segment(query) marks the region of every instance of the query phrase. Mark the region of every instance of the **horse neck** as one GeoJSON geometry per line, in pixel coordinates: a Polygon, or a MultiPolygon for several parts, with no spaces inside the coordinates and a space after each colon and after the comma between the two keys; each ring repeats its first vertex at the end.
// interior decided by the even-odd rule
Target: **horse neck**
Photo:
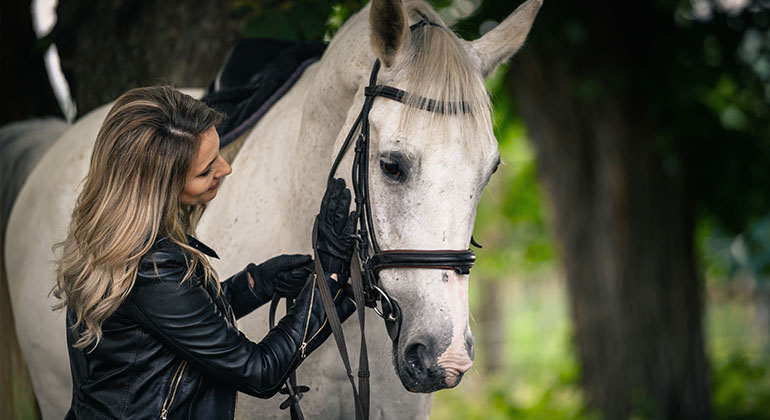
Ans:
{"type": "Polygon", "coordinates": [[[295,195],[298,201],[293,204],[312,213],[317,212],[320,196],[325,186],[325,180],[337,151],[335,145],[339,135],[349,123],[350,115],[359,112],[353,108],[357,102],[356,96],[367,77],[375,57],[369,45],[368,17],[368,6],[342,27],[327,49],[317,68],[311,90],[307,94],[302,110],[299,137],[295,154],[298,165],[292,173],[297,191],[295,195]]]}

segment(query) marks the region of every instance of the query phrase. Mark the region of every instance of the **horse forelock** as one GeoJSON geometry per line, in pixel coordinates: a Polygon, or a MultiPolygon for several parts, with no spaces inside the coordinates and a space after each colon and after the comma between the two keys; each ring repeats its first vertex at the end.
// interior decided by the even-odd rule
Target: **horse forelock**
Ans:
{"type": "Polygon", "coordinates": [[[391,73],[396,81],[402,83],[406,90],[410,95],[407,99],[408,106],[402,107],[399,127],[403,131],[407,131],[417,118],[426,119],[433,135],[427,136],[432,141],[463,141],[467,147],[474,146],[476,140],[483,138],[493,138],[490,114],[490,103],[489,96],[484,86],[483,76],[457,36],[443,21],[431,6],[422,0],[413,0],[404,5],[411,26],[423,20],[430,24],[417,27],[412,31],[391,73]],[[424,111],[418,107],[421,98],[429,98],[467,111],[455,113],[441,113],[424,111]],[[447,130],[455,131],[456,135],[447,135],[447,130]]]}

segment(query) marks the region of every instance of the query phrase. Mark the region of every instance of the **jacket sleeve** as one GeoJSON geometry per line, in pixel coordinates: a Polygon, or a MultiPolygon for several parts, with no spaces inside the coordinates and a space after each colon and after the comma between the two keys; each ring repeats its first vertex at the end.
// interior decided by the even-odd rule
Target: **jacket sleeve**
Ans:
{"type": "Polygon", "coordinates": [[[190,363],[208,375],[245,393],[262,398],[268,398],[276,393],[288,375],[299,363],[299,348],[302,338],[293,328],[287,328],[287,319],[271,330],[261,342],[255,344],[241,332],[219,311],[211,296],[196,277],[181,281],[187,269],[184,257],[177,252],[164,251],[147,254],[140,265],[135,284],[127,300],[127,307],[142,327],[190,363]]]}
{"type": "Polygon", "coordinates": [[[226,298],[230,303],[233,309],[234,314],[237,319],[247,315],[272,299],[272,296],[266,296],[253,288],[248,280],[248,272],[245,267],[244,269],[222,282],[221,287],[226,298]]]}

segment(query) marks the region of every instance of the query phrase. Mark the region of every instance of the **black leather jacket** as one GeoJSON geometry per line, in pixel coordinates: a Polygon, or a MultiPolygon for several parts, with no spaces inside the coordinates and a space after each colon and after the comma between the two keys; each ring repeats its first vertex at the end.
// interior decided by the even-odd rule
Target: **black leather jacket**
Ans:
{"type": "MultiPolygon", "coordinates": [[[[89,419],[230,419],[235,417],[236,391],[264,398],[274,395],[291,370],[299,364],[298,346],[301,339],[285,331],[271,331],[259,345],[249,340],[236,328],[235,319],[245,315],[264,303],[250,286],[245,270],[222,282],[222,293],[217,294],[215,284],[203,284],[202,268],[198,266],[194,277],[180,283],[187,269],[184,251],[167,239],[161,237],[141,260],[135,284],[128,297],[102,325],[103,337],[97,347],[90,346],[85,350],[72,347],[79,336],[69,328],[73,323],[72,310],[67,313],[68,345],[73,384],[72,406],[66,418],[89,419]]],[[[189,244],[209,256],[218,257],[214,251],[194,238],[188,236],[189,244]]]]}

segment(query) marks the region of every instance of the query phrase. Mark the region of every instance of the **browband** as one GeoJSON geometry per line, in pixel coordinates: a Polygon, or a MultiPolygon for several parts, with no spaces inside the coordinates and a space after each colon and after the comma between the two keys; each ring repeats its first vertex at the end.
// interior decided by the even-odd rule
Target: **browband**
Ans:
{"type": "Polygon", "coordinates": [[[461,112],[465,114],[471,113],[470,105],[465,102],[451,102],[447,103],[431,99],[416,95],[411,96],[417,99],[414,103],[408,103],[406,99],[410,96],[408,93],[400,89],[385,85],[379,85],[375,86],[367,86],[364,91],[365,96],[372,97],[379,96],[399,102],[406,105],[411,105],[420,109],[441,114],[457,114],[461,112]]]}

